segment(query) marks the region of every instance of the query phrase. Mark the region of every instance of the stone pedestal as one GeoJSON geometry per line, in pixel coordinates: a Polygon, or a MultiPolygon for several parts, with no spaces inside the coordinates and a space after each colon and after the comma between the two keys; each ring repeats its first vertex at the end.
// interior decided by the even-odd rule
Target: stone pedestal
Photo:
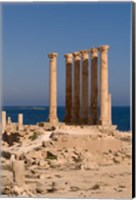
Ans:
{"type": "Polygon", "coordinates": [[[50,97],[50,101],[49,116],[49,121],[52,126],[57,124],[58,123],[57,112],[57,79],[56,74],[57,74],[56,70],[57,60],[57,53],[51,53],[49,54],[48,55],[49,59],[50,57],[50,95],[49,93],[50,97]]]}
{"type": "Polygon", "coordinates": [[[6,112],[4,111],[2,111],[2,133],[4,133],[6,126],[6,112]]]}
{"type": "Polygon", "coordinates": [[[23,187],[25,184],[25,172],[24,165],[24,161],[18,160],[16,160],[12,162],[13,172],[13,179],[17,186],[19,187],[23,187]]]}
{"type": "Polygon", "coordinates": [[[73,55],[71,54],[65,54],[64,56],[66,60],[65,62],[66,64],[66,99],[65,103],[66,107],[66,114],[63,121],[65,122],[69,122],[67,123],[71,122],[72,116],[72,61],[73,55]]]}
{"type": "Polygon", "coordinates": [[[96,125],[98,122],[98,50],[97,48],[93,48],[90,50],[91,54],[91,75],[90,86],[91,84],[90,91],[90,117],[89,122],[90,120],[90,124],[96,125]]]}
{"type": "Polygon", "coordinates": [[[74,61],[74,102],[73,111],[72,122],[77,124],[78,122],[79,124],[80,116],[80,63],[81,57],[80,59],[80,54],[79,52],[75,52],[73,53],[74,61]]]}
{"type": "Polygon", "coordinates": [[[18,114],[18,130],[22,130],[23,128],[23,114],[18,114]]]}
{"type": "Polygon", "coordinates": [[[109,94],[108,97],[108,109],[109,121],[109,125],[113,124],[112,123],[112,105],[111,94],[109,94]]]}
{"type": "Polygon", "coordinates": [[[81,97],[82,95],[81,106],[81,111],[80,122],[84,124],[87,124],[88,122],[88,108],[89,110],[88,105],[88,50],[82,50],[84,51],[80,51],[82,58],[82,93],[81,97]]]}
{"type": "Polygon", "coordinates": [[[108,98],[108,51],[109,47],[108,45],[104,45],[99,48],[100,52],[100,124],[103,125],[109,125],[109,113],[108,109],[109,111],[108,98]]]}

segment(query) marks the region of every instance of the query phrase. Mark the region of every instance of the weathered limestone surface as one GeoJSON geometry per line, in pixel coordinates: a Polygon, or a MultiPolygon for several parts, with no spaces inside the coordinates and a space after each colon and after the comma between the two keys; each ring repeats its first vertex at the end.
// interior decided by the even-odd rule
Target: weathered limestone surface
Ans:
{"type": "Polygon", "coordinates": [[[100,52],[100,124],[103,125],[108,125],[109,123],[109,116],[108,109],[109,111],[108,100],[108,51],[109,47],[108,45],[104,45],[99,48],[100,52]]]}
{"type": "Polygon", "coordinates": [[[90,50],[91,54],[91,75],[90,86],[91,84],[90,90],[91,88],[90,94],[91,98],[90,99],[91,104],[90,105],[90,123],[93,124],[97,124],[98,120],[98,50],[97,48],[93,48],[90,50]]]}
{"type": "Polygon", "coordinates": [[[88,50],[82,50],[84,51],[80,51],[82,58],[82,99],[81,110],[81,114],[80,119],[81,117],[81,123],[87,124],[88,122],[88,50]]]}
{"type": "Polygon", "coordinates": [[[73,55],[71,54],[65,54],[64,56],[66,60],[65,63],[66,61],[66,114],[63,121],[67,122],[71,122],[72,116],[72,61],[73,55]]]}
{"type": "Polygon", "coordinates": [[[23,128],[23,114],[18,114],[18,130],[22,130],[23,128]]]}
{"type": "Polygon", "coordinates": [[[2,134],[5,130],[6,126],[6,112],[4,111],[2,111],[2,134]]]}
{"type": "Polygon", "coordinates": [[[57,53],[50,53],[51,54],[48,54],[49,59],[50,57],[50,104],[49,117],[49,121],[51,125],[56,125],[58,123],[57,112],[57,79],[56,74],[57,74],[56,70],[57,60],[57,53]]]}
{"type": "Polygon", "coordinates": [[[112,105],[111,94],[109,94],[108,97],[108,102],[109,110],[108,108],[109,120],[109,125],[113,124],[112,123],[112,105]]]}
{"type": "Polygon", "coordinates": [[[13,179],[17,186],[19,187],[23,187],[25,184],[25,174],[24,161],[20,160],[15,160],[12,162],[13,172],[13,179]]]}
{"type": "Polygon", "coordinates": [[[80,59],[80,54],[79,52],[75,52],[73,53],[74,61],[74,102],[73,117],[72,122],[77,123],[79,123],[80,113],[80,63],[81,57],[80,59]]]}
{"type": "Polygon", "coordinates": [[[10,125],[11,125],[12,121],[11,122],[11,117],[8,117],[7,124],[10,125]]]}

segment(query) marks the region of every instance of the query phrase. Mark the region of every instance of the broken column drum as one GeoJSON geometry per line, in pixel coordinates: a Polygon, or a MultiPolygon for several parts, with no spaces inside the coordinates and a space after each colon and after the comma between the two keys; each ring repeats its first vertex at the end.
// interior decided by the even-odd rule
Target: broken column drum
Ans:
{"type": "Polygon", "coordinates": [[[21,130],[23,127],[23,114],[18,114],[18,130],[21,130]]]}
{"type": "Polygon", "coordinates": [[[6,112],[4,111],[2,111],[2,134],[5,130],[6,126],[6,112]]]}
{"type": "Polygon", "coordinates": [[[23,187],[25,184],[25,172],[24,161],[20,160],[15,160],[12,162],[13,172],[13,179],[17,186],[19,187],[23,187]]]}

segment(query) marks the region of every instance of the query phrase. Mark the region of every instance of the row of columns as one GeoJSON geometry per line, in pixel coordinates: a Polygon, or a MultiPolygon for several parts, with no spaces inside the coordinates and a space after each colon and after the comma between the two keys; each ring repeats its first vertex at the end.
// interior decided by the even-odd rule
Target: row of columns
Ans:
{"type": "Polygon", "coordinates": [[[63,121],[75,123],[94,124],[108,125],[111,124],[111,94],[109,94],[108,89],[108,51],[109,47],[108,45],[104,45],[99,48],[93,48],[89,51],[88,50],[84,50],[79,52],[75,52],[72,54],[66,54],[64,55],[66,64],[66,115],[63,121]],[[88,68],[89,52],[91,53],[91,77],[90,82],[91,80],[90,86],[91,84],[90,90],[91,88],[90,94],[91,92],[90,105],[90,109],[89,111],[88,92],[88,68]],[[100,50],[100,118],[98,118],[98,53],[100,50]],[[73,98],[74,96],[73,104],[72,101],[72,71],[73,59],[74,61],[74,93],[73,98]],[[82,74],[81,78],[82,82],[82,87],[80,90],[80,63],[82,59],[82,74]],[[81,94],[82,98],[80,103],[80,92],[81,90],[81,94]]]}
{"type": "MultiPolygon", "coordinates": [[[[96,124],[107,125],[111,124],[111,94],[109,94],[108,77],[108,53],[109,45],[104,45],[98,48],[92,48],[91,51],[85,50],[64,55],[65,59],[66,67],[66,114],[64,120],[66,122],[92,124],[96,124]],[[98,53],[100,50],[100,118],[98,115],[98,53]],[[90,90],[91,95],[90,100],[90,109],[89,111],[88,93],[89,95],[88,86],[88,76],[89,52],[91,53],[91,64],[90,68],[91,72],[90,85],[91,85],[90,90]],[[74,61],[74,93],[72,87],[72,71],[73,59],[74,61]],[[82,75],[80,78],[80,65],[82,59],[82,75]],[[82,79],[82,87],[80,88],[81,84],[80,83],[80,79],[82,79]],[[83,99],[79,98],[81,93],[82,98],[83,99]]],[[[49,53],[48,56],[50,60],[50,95],[49,93],[50,99],[49,120],[50,124],[54,125],[58,123],[57,110],[57,78],[56,74],[57,58],[57,53],[49,53]]]]}
{"type": "MultiPolygon", "coordinates": [[[[2,125],[2,133],[4,133],[6,129],[6,126],[11,124],[8,123],[12,121],[11,120],[9,116],[7,121],[6,118],[6,112],[4,111],[2,111],[2,118],[1,116],[2,121],[1,119],[2,125]]],[[[21,114],[18,114],[18,130],[22,130],[23,128],[23,114],[19,113],[21,114]]]]}
{"type": "MultiPolygon", "coordinates": [[[[96,124],[107,125],[111,124],[111,94],[109,94],[108,83],[108,52],[109,46],[105,45],[98,48],[92,48],[91,51],[85,50],[64,55],[65,59],[66,69],[66,114],[63,121],[67,122],[88,124],[96,124]],[[100,50],[100,117],[98,117],[98,53],[100,50]],[[89,85],[88,80],[88,72],[89,56],[89,52],[91,53],[91,64],[90,68],[91,72],[90,93],[91,93],[90,98],[90,111],[89,109],[88,94],[89,96],[88,85],[89,85]],[[74,61],[74,93],[72,86],[72,73],[73,59],[74,61]],[[81,76],[82,82],[82,88],[80,88],[80,69],[81,59],[82,61],[82,78],[81,76]],[[80,91],[82,99],[80,103],[80,91]]],[[[48,56],[50,60],[50,95],[49,93],[50,99],[49,119],[50,125],[54,125],[58,123],[57,110],[57,78],[56,74],[57,58],[57,53],[49,53],[48,56]]]]}
{"type": "MultiPolygon", "coordinates": [[[[88,70],[89,50],[84,50],[79,52],[75,52],[72,54],[66,54],[64,55],[66,62],[66,115],[64,119],[65,122],[92,124],[96,124],[107,125],[111,124],[111,95],[108,91],[108,52],[109,46],[105,45],[98,48],[93,48],[90,50],[91,54],[91,100],[90,110],[89,112],[88,91],[88,70]],[[100,51],[100,117],[98,121],[98,51],[100,51]],[[72,98],[72,69],[73,57],[74,59],[74,104],[72,98]],[[80,64],[82,58],[82,88],[80,88],[80,64]],[[80,90],[81,92],[82,99],[80,103],[80,90]]],[[[49,121],[52,126],[58,123],[57,110],[57,74],[56,70],[57,62],[57,53],[49,53],[48,56],[50,60],[50,95],[49,93],[50,98],[49,121]]],[[[6,112],[2,111],[2,133],[5,129],[6,125],[6,112]]],[[[18,120],[18,129],[21,130],[23,123],[23,115],[19,113],[18,120]]]]}

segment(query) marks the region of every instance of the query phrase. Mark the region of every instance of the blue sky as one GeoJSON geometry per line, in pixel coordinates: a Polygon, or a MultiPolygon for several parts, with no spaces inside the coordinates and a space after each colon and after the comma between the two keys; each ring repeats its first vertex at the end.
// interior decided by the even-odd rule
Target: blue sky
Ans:
{"type": "Polygon", "coordinates": [[[3,3],[3,29],[2,27],[3,34],[3,105],[49,105],[49,65],[48,52],[57,52],[58,54],[57,72],[58,76],[58,105],[65,105],[65,63],[64,54],[85,49],[106,44],[110,44],[109,55],[109,90],[112,94],[112,101],[113,105],[130,105],[130,60],[131,56],[130,52],[131,38],[131,3],[94,3],[92,2],[88,3],[40,3],[42,4],[33,3],[27,4],[3,3]]]}

